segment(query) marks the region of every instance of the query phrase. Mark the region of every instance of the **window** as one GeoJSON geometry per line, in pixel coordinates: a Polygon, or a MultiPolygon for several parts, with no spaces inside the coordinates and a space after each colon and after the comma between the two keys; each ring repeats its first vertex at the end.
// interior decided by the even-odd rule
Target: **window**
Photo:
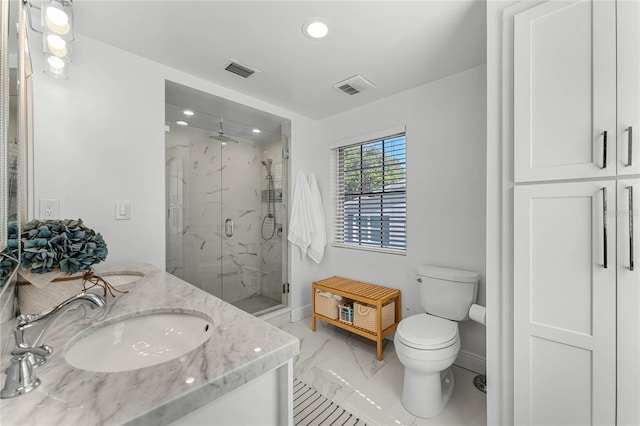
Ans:
{"type": "Polygon", "coordinates": [[[406,250],[406,140],[404,132],[371,141],[336,148],[336,166],[337,174],[335,230],[334,245],[399,253],[403,254],[406,250]]]}

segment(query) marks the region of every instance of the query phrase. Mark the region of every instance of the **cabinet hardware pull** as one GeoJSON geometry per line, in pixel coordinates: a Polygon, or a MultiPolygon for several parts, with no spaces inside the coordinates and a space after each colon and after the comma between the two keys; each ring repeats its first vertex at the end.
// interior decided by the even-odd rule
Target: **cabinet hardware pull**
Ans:
{"type": "Polygon", "coordinates": [[[604,250],[603,255],[604,259],[603,266],[606,270],[608,267],[608,259],[607,236],[607,188],[603,186],[602,190],[603,198],[603,236],[604,250]]]}
{"type": "Polygon", "coordinates": [[[605,131],[602,133],[603,137],[603,164],[602,169],[605,169],[607,166],[607,131],[605,131]]]}
{"type": "Polygon", "coordinates": [[[224,230],[225,228],[225,235],[230,238],[231,237],[233,236],[234,232],[234,223],[232,219],[231,218],[227,218],[225,221],[224,230]]]}
{"type": "Polygon", "coordinates": [[[633,186],[627,187],[629,200],[628,199],[629,207],[629,259],[630,265],[629,267],[630,271],[634,271],[634,234],[633,230],[634,220],[633,212],[634,214],[633,203],[633,186]]]}
{"type": "Polygon", "coordinates": [[[633,130],[632,126],[627,127],[628,137],[628,158],[626,166],[628,167],[632,166],[632,148],[633,134],[633,130]]]}

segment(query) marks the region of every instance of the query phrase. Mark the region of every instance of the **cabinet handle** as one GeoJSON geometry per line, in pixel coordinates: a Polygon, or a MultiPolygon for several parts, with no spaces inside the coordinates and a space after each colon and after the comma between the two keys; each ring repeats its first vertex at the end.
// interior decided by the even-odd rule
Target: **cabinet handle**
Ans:
{"type": "Polygon", "coordinates": [[[628,166],[626,167],[632,166],[632,148],[633,134],[633,130],[632,126],[627,127],[628,137],[628,158],[626,166],[628,166]]]}
{"type": "Polygon", "coordinates": [[[629,259],[630,265],[629,267],[630,271],[634,271],[634,235],[633,231],[634,219],[633,212],[634,214],[633,203],[633,186],[627,187],[629,200],[628,199],[629,207],[629,259]]]}
{"type": "Polygon", "coordinates": [[[607,166],[607,131],[605,131],[602,133],[603,137],[603,164],[602,169],[605,169],[607,166]]]}
{"type": "Polygon", "coordinates": [[[606,270],[608,267],[608,259],[607,236],[607,188],[603,186],[602,190],[603,198],[603,236],[604,250],[603,254],[604,260],[603,266],[606,270]]]}
{"type": "Polygon", "coordinates": [[[231,237],[233,236],[234,232],[234,223],[232,219],[231,218],[227,218],[225,221],[224,227],[225,231],[225,235],[230,238],[231,237]]]}

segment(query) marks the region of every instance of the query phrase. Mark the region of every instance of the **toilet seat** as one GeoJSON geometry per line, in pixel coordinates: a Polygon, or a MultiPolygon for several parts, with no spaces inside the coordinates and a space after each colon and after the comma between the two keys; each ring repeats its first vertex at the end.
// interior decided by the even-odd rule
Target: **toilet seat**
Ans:
{"type": "Polygon", "coordinates": [[[458,339],[458,331],[457,322],[448,320],[427,314],[418,314],[406,318],[401,321],[396,331],[396,336],[400,342],[409,347],[422,350],[436,350],[445,348],[455,344],[458,339]]]}

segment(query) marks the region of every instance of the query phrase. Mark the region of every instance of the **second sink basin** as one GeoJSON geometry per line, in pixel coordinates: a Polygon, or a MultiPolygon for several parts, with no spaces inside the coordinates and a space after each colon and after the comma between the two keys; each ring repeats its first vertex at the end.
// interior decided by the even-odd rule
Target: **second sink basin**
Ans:
{"type": "Polygon", "coordinates": [[[179,357],[191,351],[206,342],[212,336],[212,324],[208,319],[192,313],[154,312],[124,319],[104,325],[98,325],[87,330],[67,346],[65,358],[70,365],[80,369],[98,372],[119,372],[133,370],[156,365],[179,357]]]}

